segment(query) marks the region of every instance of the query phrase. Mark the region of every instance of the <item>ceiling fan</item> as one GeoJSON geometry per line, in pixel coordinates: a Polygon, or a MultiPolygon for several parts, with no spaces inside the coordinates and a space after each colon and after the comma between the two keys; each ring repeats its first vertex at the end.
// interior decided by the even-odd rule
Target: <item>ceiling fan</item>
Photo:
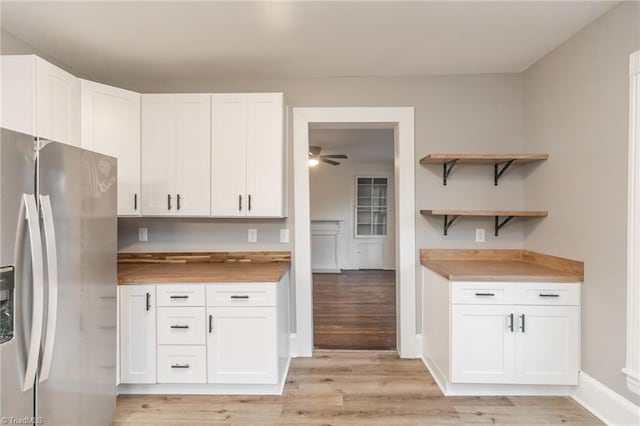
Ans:
{"type": "Polygon", "coordinates": [[[340,165],[340,162],[335,161],[331,159],[348,159],[347,155],[341,154],[337,154],[321,155],[322,148],[318,146],[309,146],[309,165],[313,167],[317,166],[320,161],[335,166],[340,165]]]}

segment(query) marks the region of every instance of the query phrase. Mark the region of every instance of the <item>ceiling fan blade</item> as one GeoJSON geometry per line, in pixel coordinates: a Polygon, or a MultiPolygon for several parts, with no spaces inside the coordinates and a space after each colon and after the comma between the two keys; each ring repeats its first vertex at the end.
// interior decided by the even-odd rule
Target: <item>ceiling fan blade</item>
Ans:
{"type": "Polygon", "coordinates": [[[319,155],[322,149],[321,147],[317,146],[310,146],[309,149],[309,155],[314,156],[315,156],[319,155]]]}
{"type": "Polygon", "coordinates": [[[321,158],[322,161],[328,164],[335,166],[339,165],[340,163],[335,161],[323,158],[321,158]]]}
{"type": "Polygon", "coordinates": [[[334,155],[320,155],[321,158],[327,158],[332,159],[330,158],[337,159],[347,159],[349,158],[345,155],[341,154],[336,154],[334,155]]]}

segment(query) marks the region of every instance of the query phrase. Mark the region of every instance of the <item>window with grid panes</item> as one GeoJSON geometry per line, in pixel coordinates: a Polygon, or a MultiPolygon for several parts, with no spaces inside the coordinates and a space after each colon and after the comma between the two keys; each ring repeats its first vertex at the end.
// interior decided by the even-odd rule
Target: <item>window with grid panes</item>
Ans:
{"type": "Polygon", "coordinates": [[[356,177],[356,194],[355,219],[356,225],[355,229],[356,237],[366,237],[385,236],[387,233],[387,210],[388,178],[384,177],[356,177]]]}

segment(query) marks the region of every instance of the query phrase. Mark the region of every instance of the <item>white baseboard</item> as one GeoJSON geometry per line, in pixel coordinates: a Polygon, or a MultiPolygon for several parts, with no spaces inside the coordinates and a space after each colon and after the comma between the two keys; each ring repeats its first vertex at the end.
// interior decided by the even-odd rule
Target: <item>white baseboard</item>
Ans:
{"type": "Polygon", "coordinates": [[[583,406],[606,424],[617,426],[636,426],[640,424],[640,407],[615,392],[606,386],[585,373],[580,371],[579,380],[579,384],[572,396],[579,404],[583,406]]]}
{"type": "Polygon", "coordinates": [[[296,333],[292,333],[290,336],[290,346],[289,344],[290,351],[290,355],[292,358],[303,357],[313,357],[313,350],[309,351],[308,349],[304,348],[301,350],[299,347],[300,343],[298,342],[296,333]]]}

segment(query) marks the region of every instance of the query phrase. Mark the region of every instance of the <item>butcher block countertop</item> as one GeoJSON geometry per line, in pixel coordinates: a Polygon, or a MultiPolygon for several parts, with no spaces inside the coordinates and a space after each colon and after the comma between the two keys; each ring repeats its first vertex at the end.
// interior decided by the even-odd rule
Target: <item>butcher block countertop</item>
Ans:
{"type": "Polygon", "coordinates": [[[118,285],[132,284],[226,283],[269,282],[278,282],[290,268],[290,252],[252,252],[232,253],[162,253],[140,254],[120,254],[118,261],[118,285]]]}
{"type": "Polygon", "coordinates": [[[422,249],[420,253],[421,264],[441,275],[451,281],[506,281],[559,282],[582,282],[584,278],[584,262],[523,250],[457,250],[422,249]]]}

